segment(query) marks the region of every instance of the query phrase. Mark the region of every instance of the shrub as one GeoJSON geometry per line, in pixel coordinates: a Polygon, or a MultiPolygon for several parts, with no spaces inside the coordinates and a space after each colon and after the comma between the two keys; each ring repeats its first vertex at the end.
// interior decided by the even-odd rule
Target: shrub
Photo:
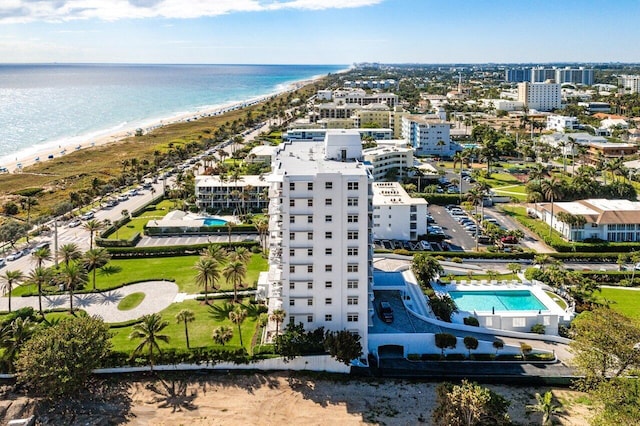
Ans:
{"type": "Polygon", "coordinates": [[[471,354],[470,359],[477,361],[494,361],[496,357],[496,355],[495,354],[491,354],[473,353],[475,354],[471,354]]]}
{"type": "Polygon", "coordinates": [[[465,325],[479,327],[479,322],[477,318],[472,316],[471,316],[463,318],[463,321],[465,325]]]}
{"type": "Polygon", "coordinates": [[[462,354],[452,353],[454,354],[447,354],[445,358],[446,360],[451,361],[460,361],[465,360],[465,356],[462,354]]]}
{"type": "Polygon", "coordinates": [[[462,259],[459,257],[453,257],[452,259],[451,257],[451,262],[458,263],[462,263],[462,259]]]}
{"type": "Polygon", "coordinates": [[[520,345],[520,349],[523,355],[525,356],[531,353],[532,349],[531,345],[530,345],[526,343],[521,343],[520,345]]]}
{"type": "Polygon", "coordinates": [[[407,359],[411,361],[417,361],[421,360],[421,356],[420,354],[416,354],[412,353],[407,355],[407,359]]]}
{"type": "Polygon", "coordinates": [[[404,249],[394,249],[393,252],[393,254],[409,256],[411,256],[411,254],[408,250],[404,249]]]}
{"type": "Polygon", "coordinates": [[[552,353],[530,353],[525,356],[525,359],[529,361],[554,361],[556,356],[552,353]]]}
{"type": "Polygon", "coordinates": [[[570,338],[570,328],[564,325],[559,325],[558,328],[558,335],[565,338],[570,338]]]}
{"type": "Polygon", "coordinates": [[[442,358],[441,354],[422,354],[420,357],[421,360],[426,361],[438,361],[442,359],[442,358]]]}
{"type": "Polygon", "coordinates": [[[532,326],[530,331],[533,333],[540,334],[545,334],[545,327],[543,324],[537,323],[532,326]]]}

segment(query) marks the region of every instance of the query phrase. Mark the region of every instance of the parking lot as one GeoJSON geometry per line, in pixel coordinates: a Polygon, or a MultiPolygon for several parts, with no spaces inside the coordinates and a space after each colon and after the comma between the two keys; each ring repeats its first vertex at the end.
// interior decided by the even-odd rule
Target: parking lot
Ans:
{"type": "Polygon", "coordinates": [[[443,230],[448,237],[448,241],[450,250],[455,251],[471,250],[475,248],[475,235],[468,232],[455,220],[443,206],[431,205],[429,207],[429,211],[437,224],[443,228],[443,230]]]}

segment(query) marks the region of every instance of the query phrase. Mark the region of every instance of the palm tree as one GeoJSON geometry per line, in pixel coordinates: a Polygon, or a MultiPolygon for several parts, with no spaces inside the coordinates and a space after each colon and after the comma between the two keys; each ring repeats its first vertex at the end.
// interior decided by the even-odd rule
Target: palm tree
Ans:
{"type": "Polygon", "coordinates": [[[94,219],[88,221],[83,224],[83,229],[84,229],[90,232],[90,249],[93,249],[94,233],[103,228],[104,224],[94,219]]]}
{"type": "Polygon", "coordinates": [[[265,218],[259,220],[256,224],[256,229],[258,230],[260,238],[261,246],[263,252],[266,252],[268,239],[269,225],[268,220],[265,218]]]}
{"type": "Polygon", "coordinates": [[[213,332],[212,337],[215,343],[219,344],[223,346],[230,341],[233,336],[233,332],[231,328],[227,326],[221,326],[214,329],[213,332]]]}
{"type": "Polygon", "coordinates": [[[544,267],[549,260],[549,255],[545,254],[538,254],[534,256],[533,263],[539,265],[541,270],[544,271],[544,267]]]}
{"type": "Polygon", "coordinates": [[[204,249],[200,253],[201,256],[210,258],[219,264],[224,263],[227,259],[228,252],[221,246],[216,244],[210,244],[204,249]]]}
{"type": "Polygon", "coordinates": [[[205,304],[208,304],[208,287],[210,283],[215,287],[216,280],[220,278],[220,273],[219,264],[214,260],[208,257],[200,257],[197,261],[194,268],[197,272],[195,279],[197,284],[204,286],[205,294],[205,304]]]}
{"type": "Polygon", "coordinates": [[[234,303],[238,301],[237,295],[237,291],[240,286],[245,278],[247,271],[246,265],[240,261],[231,261],[223,268],[222,273],[228,283],[230,283],[233,285],[234,293],[234,303]]]}
{"type": "Polygon", "coordinates": [[[241,347],[244,348],[242,336],[241,326],[247,316],[247,311],[241,304],[237,304],[234,308],[229,314],[229,318],[231,322],[237,325],[238,329],[240,344],[241,347]]]}
{"type": "MultiPolygon", "coordinates": [[[[270,320],[275,322],[276,324],[276,332],[274,340],[275,341],[277,346],[277,336],[279,335],[279,330],[280,324],[284,323],[283,322],[286,317],[286,312],[281,309],[277,309],[272,312],[272,313],[270,317],[270,320]]],[[[277,351],[277,347],[276,348],[276,353],[277,351]]]]}
{"type": "Polygon", "coordinates": [[[530,411],[540,412],[542,415],[542,426],[549,426],[553,424],[552,417],[557,414],[561,412],[560,406],[553,401],[553,395],[551,391],[547,391],[542,395],[536,392],[535,396],[537,403],[533,405],[527,405],[527,410],[530,411]]]}
{"type": "Polygon", "coordinates": [[[230,221],[225,223],[228,229],[228,246],[231,247],[231,237],[233,228],[236,224],[234,222],[230,221]]]}
{"type": "Polygon", "coordinates": [[[154,348],[158,353],[162,353],[158,343],[161,341],[167,343],[169,342],[169,336],[161,333],[169,324],[169,322],[162,319],[161,315],[157,313],[143,316],[142,322],[134,325],[132,331],[129,336],[129,339],[137,339],[142,340],[132,353],[132,357],[142,352],[146,348],[148,348],[150,367],[153,372],[154,358],[154,348]]]}
{"type": "Polygon", "coordinates": [[[242,262],[246,264],[247,263],[251,260],[252,254],[246,247],[235,247],[237,248],[233,251],[229,253],[229,260],[232,261],[238,261],[242,262]]]}
{"type": "Polygon", "coordinates": [[[77,245],[73,243],[62,245],[59,250],[58,255],[64,262],[68,266],[71,261],[79,259],[81,256],[81,252],[77,245]]]}
{"type": "Polygon", "coordinates": [[[186,344],[188,349],[190,348],[188,328],[188,322],[195,322],[195,316],[194,312],[188,309],[183,309],[175,316],[177,323],[184,323],[184,327],[186,340],[186,344]]]}
{"type": "Polygon", "coordinates": [[[31,284],[35,284],[38,289],[38,295],[39,311],[42,317],[44,316],[43,312],[42,303],[42,288],[43,284],[50,282],[53,276],[51,269],[38,266],[30,272],[27,278],[27,282],[31,284]]]}
{"type": "Polygon", "coordinates": [[[46,261],[51,260],[52,256],[51,251],[48,247],[41,247],[32,252],[32,260],[36,263],[37,267],[42,267],[43,263],[46,261]]]}
{"type": "Polygon", "coordinates": [[[84,255],[82,259],[82,263],[87,271],[92,271],[93,290],[96,291],[96,273],[98,269],[104,266],[108,263],[110,259],[110,255],[105,249],[101,248],[97,248],[88,250],[84,255]]]}
{"type": "Polygon", "coordinates": [[[549,239],[551,236],[553,228],[554,208],[554,201],[562,196],[562,182],[557,179],[555,176],[550,179],[544,180],[541,185],[541,188],[544,196],[550,201],[551,205],[551,215],[550,222],[549,239]]]}
{"type": "Polygon", "coordinates": [[[73,300],[74,290],[84,284],[87,280],[87,275],[85,270],[78,263],[73,262],[65,265],[60,273],[60,279],[64,286],[69,292],[70,309],[70,313],[73,313],[73,300]]]}
{"type": "Polygon", "coordinates": [[[8,294],[8,310],[10,314],[12,310],[11,307],[11,293],[13,288],[13,284],[18,284],[24,277],[22,271],[18,270],[7,270],[2,277],[5,281],[4,289],[8,294]]]}
{"type": "Polygon", "coordinates": [[[35,324],[28,318],[17,317],[12,321],[4,326],[0,331],[0,347],[4,349],[2,356],[2,360],[6,365],[9,372],[13,371],[13,366],[16,356],[24,344],[32,335],[35,330],[35,324]]]}

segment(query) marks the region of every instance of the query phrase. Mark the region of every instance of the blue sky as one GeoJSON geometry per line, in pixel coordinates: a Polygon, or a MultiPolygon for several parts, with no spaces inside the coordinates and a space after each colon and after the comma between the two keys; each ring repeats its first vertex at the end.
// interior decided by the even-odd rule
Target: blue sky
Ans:
{"type": "Polygon", "coordinates": [[[346,64],[365,61],[389,63],[500,62],[640,62],[640,31],[637,19],[640,14],[640,0],[290,0],[0,0],[0,62],[117,62],[140,63],[247,63],[346,64]]]}

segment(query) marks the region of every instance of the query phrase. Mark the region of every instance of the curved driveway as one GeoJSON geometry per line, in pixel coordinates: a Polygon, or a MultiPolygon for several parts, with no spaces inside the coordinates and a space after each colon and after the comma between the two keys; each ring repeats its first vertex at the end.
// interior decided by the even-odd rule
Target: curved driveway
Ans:
{"type": "MultiPolygon", "coordinates": [[[[80,309],[85,311],[90,315],[96,315],[102,318],[106,323],[116,323],[136,319],[148,314],[156,313],[166,308],[173,303],[178,292],[178,287],[175,283],[167,281],[151,281],[124,286],[117,289],[99,293],[74,294],[74,309],[80,309]],[[142,291],[145,295],[143,301],[135,308],[125,311],[118,310],[118,304],[125,296],[142,291]]],[[[69,308],[69,294],[42,296],[43,309],[69,308]]],[[[38,310],[38,296],[29,297],[12,297],[12,310],[30,306],[38,310]]],[[[3,296],[0,300],[0,311],[8,311],[8,298],[3,296]]]]}

